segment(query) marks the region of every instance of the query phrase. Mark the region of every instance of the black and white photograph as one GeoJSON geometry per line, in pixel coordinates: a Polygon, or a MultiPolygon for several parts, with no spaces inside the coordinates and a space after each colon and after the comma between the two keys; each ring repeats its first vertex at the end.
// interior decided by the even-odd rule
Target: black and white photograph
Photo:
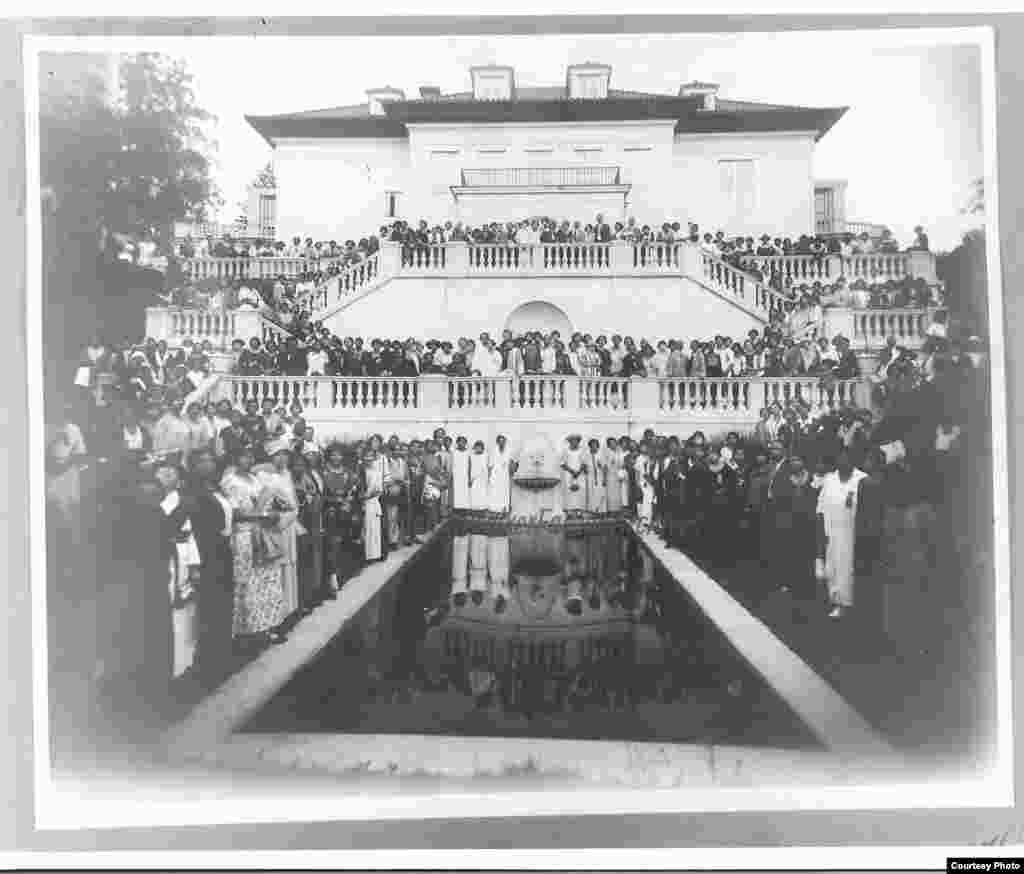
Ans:
{"type": "Polygon", "coordinates": [[[996,222],[994,46],[991,28],[916,28],[712,32],[182,35],[28,35],[24,42],[28,241],[27,339],[36,827],[86,829],[348,820],[737,811],[806,811],[1012,805],[1009,489],[1002,295],[996,222]]]}

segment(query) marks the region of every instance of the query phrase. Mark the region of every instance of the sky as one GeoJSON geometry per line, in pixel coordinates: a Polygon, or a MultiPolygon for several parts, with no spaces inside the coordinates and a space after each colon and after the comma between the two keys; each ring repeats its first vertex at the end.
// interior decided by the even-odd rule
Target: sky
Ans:
{"type": "Polygon", "coordinates": [[[218,118],[210,131],[218,144],[215,176],[227,202],[222,219],[234,219],[246,186],[272,156],[270,146],[244,121],[244,116],[282,113],[364,102],[366,88],[396,86],[415,98],[421,85],[438,85],[443,91],[470,90],[469,68],[475,64],[498,63],[513,66],[520,86],[563,83],[567,64],[594,60],[612,65],[612,87],[676,94],[679,84],[694,79],[719,83],[722,98],[814,106],[849,106],[849,111],[817,145],[814,170],[816,179],[847,179],[847,219],[888,224],[901,241],[910,241],[915,224],[926,226],[935,249],[953,248],[964,230],[978,222],[959,213],[969,198],[972,180],[983,175],[981,75],[981,50],[975,45],[952,42],[949,33],[919,30],[627,36],[377,37],[222,37],[189,39],[184,50],[169,52],[185,59],[192,74],[198,102],[218,118]]]}

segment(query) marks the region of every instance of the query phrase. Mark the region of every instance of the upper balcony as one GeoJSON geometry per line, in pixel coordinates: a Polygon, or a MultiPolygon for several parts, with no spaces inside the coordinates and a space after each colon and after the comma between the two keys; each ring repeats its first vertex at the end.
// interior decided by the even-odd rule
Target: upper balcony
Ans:
{"type": "Polygon", "coordinates": [[[522,217],[524,207],[533,215],[622,215],[632,186],[623,182],[619,166],[507,167],[465,169],[461,171],[460,184],[452,185],[450,190],[460,218],[473,224],[480,224],[522,217]]]}
{"type": "Polygon", "coordinates": [[[496,168],[465,169],[461,173],[461,185],[452,190],[460,188],[573,188],[604,186],[619,186],[621,182],[621,172],[618,166],[568,166],[564,167],[496,168]]]}

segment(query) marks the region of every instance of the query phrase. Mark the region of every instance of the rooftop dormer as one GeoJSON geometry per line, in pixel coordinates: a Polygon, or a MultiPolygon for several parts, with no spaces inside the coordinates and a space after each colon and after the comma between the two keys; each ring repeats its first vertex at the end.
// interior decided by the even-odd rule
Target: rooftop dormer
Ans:
{"type": "Polygon", "coordinates": [[[707,111],[715,111],[717,107],[717,96],[719,89],[719,85],[714,83],[691,81],[680,86],[679,91],[679,96],[684,97],[703,97],[703,109],[707,111]]]}
{"type": "Polygon", "coordinates": [[[566,88],[569,99],[604,99],[608,97],[611,72],[612,68],[608,65],[590,62],[570,65],[567,69],[566,80],[566,88]]]}
{"type": "Polygon", "coordinates": [[[514,68],[507,66],[488,65],[484,66],[475,66],[470,69],[474,99],[481,101],[506,101],[514,99],[515,93],[514,68]]]}
{"type": "Polygon", "coordinates": [[[384,105],[390,102],[404,100],[405,95],[403,90],[386,86],[382,88],[368,89],[366,92],[370,114],[374,116],[382,116],[385,114],[384,105]]]}

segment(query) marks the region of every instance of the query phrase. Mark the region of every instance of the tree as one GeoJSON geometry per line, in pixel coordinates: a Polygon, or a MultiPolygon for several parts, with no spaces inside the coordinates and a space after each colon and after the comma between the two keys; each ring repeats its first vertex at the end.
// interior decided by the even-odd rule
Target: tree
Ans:
{"type": "Polygon", "coordinates": [[[209,152],[213,148],[203,128],[213,117],[196,103],[189,76],[182,62],[160,55],[147,53],[122,57],[119,67],[119,95],[105,93],[96,77],[86,77],[86,87],[69,90],[44,88],[40,120],[42,184],[56,190],[64,226],[95,233],[101,249],[116,234],[140,241],[167,242],[167,232],[177,220],[201,218],[217,192],[210,176],[209,152]]]}
{"type": "Polygon", "coordinates": [[[198,105],[185,64],[165,56],[150,53],[117,57],[115,85],[109,55],[64,56],[52,63],[41,56],[40,109],[40,164],[43,204],[44,308],[49,370],[46,377],[50,383],[75,363],[78,348],[96,331],[119,341],[124,333],[142,333],[145,306],[154,302],[150,291],[160,280],[123,262],[124,253],[137,252],[139,242],[155,242],[167,253],[174,221],[201,219],[218,194],[209,172],[213,145],[204,130],[213,117],[198,105]]]}
{"type": "Polygon", "coordinates": [[[984,334],[988,319],[986,237],[984,228],[974,228],[963,234],[960,244],[950,252],[938,255],[936,263],[938,278],[945,283],[947,304],[952,315],[968,325],[972,333],[984,334]]]}
{"type": "MultiPolygon", "coordinates": [[[[984,334],[988,319],[986,238],[984,225],[970,229],[964,233],[958,246],[950,252],[938,256],[936,265],[939,278],[945,283],[947,303],[952,315],[968,325],[972,333],[984,334]]],[[[961,213],[965,215],[976,216],[983,220],[985,213],[985,194],[984,179],[980,177],[972,182],[970,195],[961,213]]]]}

